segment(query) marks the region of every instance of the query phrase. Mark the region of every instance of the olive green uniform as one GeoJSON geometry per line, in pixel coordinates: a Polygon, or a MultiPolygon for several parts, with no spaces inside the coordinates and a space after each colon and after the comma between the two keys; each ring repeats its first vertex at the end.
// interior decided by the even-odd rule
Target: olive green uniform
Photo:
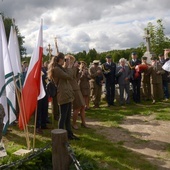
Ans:
{"type": "Polygon", "coordinates": [[[92,66],[89,70],[89,73],[91,77],[90,84],[90,91],[91,89],[90,95],[92,102],[93,100],[94,106],[95,107],[99,107],[101,99],[102,89],[102,81],[104,78],[102,71],[102,70],[99,66],[97,67],[92,66]],[[99,70],[101,71],[101,74],[100,75],[96,72],[99,70]]]}

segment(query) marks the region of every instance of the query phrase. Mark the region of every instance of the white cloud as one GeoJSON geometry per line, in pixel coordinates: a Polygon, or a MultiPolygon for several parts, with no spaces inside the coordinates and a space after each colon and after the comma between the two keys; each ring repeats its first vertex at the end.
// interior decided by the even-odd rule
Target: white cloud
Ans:
{"type": "Polygon", "coordinates": [[[94,48],[99,52],[117,49],[129,48],[138,46],[140,42],[144,42],[143,36],[144,34],[144,29],[147,25],[148,22],[156,22],[157,19],[163,19],[163,23],[165,28],[165,32],[169,37],[170,33],[170,15],[169,0],[143,0],[139,1],[133,0],[97,0],[99,1],[91,0],[57,0],[59,1],[52,0],[48,1],[44,0],[28,0],[30,1],[16,0],[14,4],[12,0],[4,0],[0,2],[0,12],[3,12],[7,16],[15,19],[21,33],[25,38],[25,45],[27,49],[27,53],[31,53],[35,45],[41,17],[44,19],[44,53],[49,43],[50,43],[55,53],[54,37],[58,37],[58,42],[59,50],[65,53],[68,52],[77,52],[94,48]]]}

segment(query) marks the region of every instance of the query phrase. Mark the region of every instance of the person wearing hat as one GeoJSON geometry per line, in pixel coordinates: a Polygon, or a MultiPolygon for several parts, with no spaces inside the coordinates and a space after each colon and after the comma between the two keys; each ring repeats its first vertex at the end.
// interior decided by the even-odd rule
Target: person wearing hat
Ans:
{"type": "Polygon", "coordinates": [[[141,79],[141,74],[139,71],[137,75],[136,73],[137,73],[135,69],[136,66],[141,64],[141,61],[139,60],[136,52],[132,52],[131,57],[132,59],[128,62],[130,63],[128,63],[131,70],[131,78],[130,80],[132,84],[133,94],[133,98],[134,102],[139,103],[140,103],[141,100],[140,95],[141,79]]]}
{"type": "Polygon", "coordinates": [[[143,56],[142,59],[142,65],[146,65],[147,67],[148,68],[144,70],[141,74],[141,83],[142,91],[143,99],[146,100],[146,101],[151,99],[151,88],[150,79],[150,75],[148,74],[149,68],[150,70],[151,65],[147,63],[147,57],[143,56]]]}
{"type": "MultiPolygon", "coordinates": [[[[169,99],[169,92],[168,87],[169,77],[168,79],[169,74],[168,71],[165,71],[164,75],[163,73],[162,76],[162,83],[163,87],[164,97],[166,101],[169,99]]],[[[164,58],[164,54],[160,54],[158,55],[159,59],[159,63],[163,66],[169,59],[165,54],[165,56],[164,58]]]]}
{"type": "Polygon", "coordinates": [[[152,56],[151,59],[151,67],[149,71],[148,70],[148,74],[150,74],[151,91],[151,95],[153,102],[152,100],[153,105],[155,102],[160,100],[163,99],[163,94],[162,79],[162,74],[166,73],[165,72],[162,68],[162,66],[157,60],[156,56],[152,56]]]}
{"type": "Polygon", "coordinates": [[[116,75],[116,65],[112,60],[111,55],[107,55],[106,57],[106,61],[102,66],[102,70],[105,77],[105,82],[106,94],[106,98],[108,106],[109,108],[112,105],[114,105],[115,93],[115,85],[116,81],[115,83],[116,78],[115,73],[116,75]]]}
{"type": "Polygon", "coordinates": [[[102,86],[104,78],[101,67],[99,65],[99,60],[95,60],[94,59],[93,64],[89,69],[89,73],[91,78],[90,83],[90,95],[91,99],[94,104],[94,108],[99,108],[100,106],[101,98],[102,90],[102,86]]]}

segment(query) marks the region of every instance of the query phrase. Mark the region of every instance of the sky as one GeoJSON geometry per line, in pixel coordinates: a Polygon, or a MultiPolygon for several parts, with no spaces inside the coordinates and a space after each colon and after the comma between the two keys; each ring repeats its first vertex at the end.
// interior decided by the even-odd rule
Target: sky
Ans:
{"type": "Polygon", "coordinates": [[[170,0],[14,0],[0,0],[0,12],[4,14],[6,17],[15,18],[15,22],[22,36],[25,36],[25,41],[24,46],[27,50],[27,54],[32,54],[34,48],[36,44],[41,19],[43,19],[43,39],[44,53],[47,53],[48,44],[50,44],[53,51],[53,55],[55,55],[56,51],[54,38],[57,37],[59,51],[66,53],[74,53],[81,52],[84,50],[88,52],[91,49],[95,48],[98,53],[118,49],[137,48],[141,42],[145,43],[144,34],[144,29],[150,21],[155,24],[158,19],[162,18],[166,36],[170,37],[170,0]]]}

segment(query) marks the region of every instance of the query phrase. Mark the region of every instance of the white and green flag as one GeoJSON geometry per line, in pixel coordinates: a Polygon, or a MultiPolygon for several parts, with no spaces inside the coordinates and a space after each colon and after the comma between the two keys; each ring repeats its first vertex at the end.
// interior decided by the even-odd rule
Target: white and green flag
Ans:
{"type": "Polygon", "coordinates": [[[16,120],[16,114],[15,116],[16,110],[16,103],[15,88],[13,76],[14,76],[10,59],[7,42],[4,25],[2,18],[2,16],[0,16],[0,22],[1,46],[2,51],[0,56],[4,67],[4,71],[2,71],[2,67],[0,71],[0,72],[4,73],[3,77],[0,77],[2,79],[6,78],[5,79],[5,82],[0,89],[0,96],[1,98],[6,90],[7,104],[8,102],[9,111],[8,113],[7,111],[4,119],[4,124],[6,125],[7,123],[11,124],[12,122],[16,120]]]}
{"type": "MultiPolygon", "coordinates": [[[[5,76],[4,69],[3,55],[2,50],[2,37],[0,32],[0,64],[1,62],[0,67],[0,89],[3,89],[3,87],[5,83],[5,79],[4,74],[5,76]]],[[[3,122],[5,125],[8,121],[8,113],[7,104],[6,89],[5,89],[1,92],[0,97],[0,103],[3,105],[6,117],[5,115],[3,122]]]]}
{"type": "Polygon", "coordinates": [[[18,78],[18,76],[22,75],[21,74],[21,65],[20,56],[19,47],[18,40],[15,28],[13,27],[15,26],[11,26],[11,28],[9,38],[8,47],[9,51],[9,55],[12,67],[13,72],[15,77],[18,78]]]}

